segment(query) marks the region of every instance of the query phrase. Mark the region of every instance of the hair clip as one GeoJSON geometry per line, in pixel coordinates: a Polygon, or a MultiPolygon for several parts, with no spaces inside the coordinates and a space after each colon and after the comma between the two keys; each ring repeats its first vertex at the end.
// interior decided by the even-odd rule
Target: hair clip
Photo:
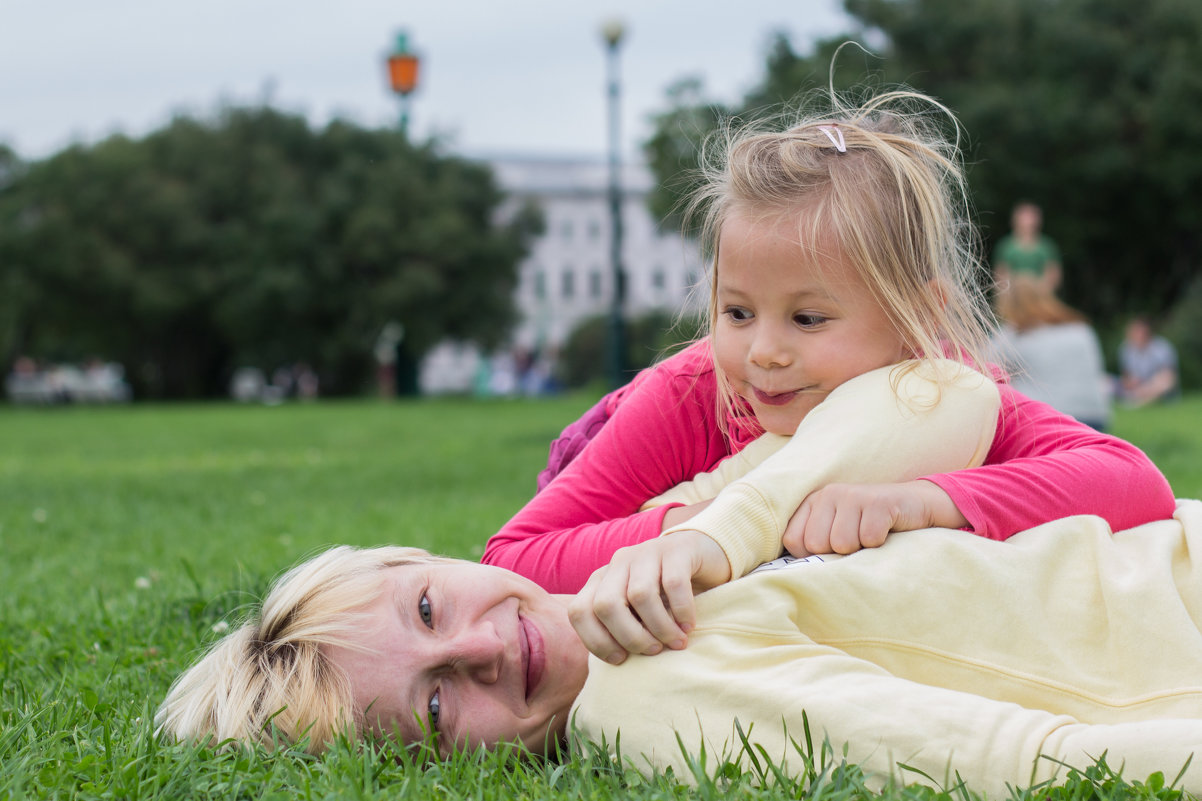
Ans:
{"type": "Polygon", "coordinates": [[[822,131],[840,153],[846,153],[847,149],[842,131],[835,124],[818,126],[818,130],[822,131]]]}

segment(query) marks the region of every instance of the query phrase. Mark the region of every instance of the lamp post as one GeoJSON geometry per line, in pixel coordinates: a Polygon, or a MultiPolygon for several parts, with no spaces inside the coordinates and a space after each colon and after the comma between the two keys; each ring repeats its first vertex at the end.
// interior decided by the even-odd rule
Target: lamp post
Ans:
{"type": "Polygon", "coordinates": [[[608,79],[607,83],[609,144],[608,195],[611,221],[610,236],[610,258],[613,289],[610,313],[609,360],[610,383],[615,388],[625,383],[625,337],[623,311],[626,285],[622,261],[623,228],[622,224],[621,193],[619,48],[626,29],[620,20],[611,20],[603,25],[601,33],[606,46],[608,79]]]}
{"type": "Polygon", "coordinates": [[[396,37],[395,51],[387,57],[387,65],[391,89],[400,97],[401,106],[400,127],[402,134],[407,136],[408,128],[410,96],[417,87],[419,74],[420,58],[408,49],[408,36],[406,32],[399,32],[396,37]]]}

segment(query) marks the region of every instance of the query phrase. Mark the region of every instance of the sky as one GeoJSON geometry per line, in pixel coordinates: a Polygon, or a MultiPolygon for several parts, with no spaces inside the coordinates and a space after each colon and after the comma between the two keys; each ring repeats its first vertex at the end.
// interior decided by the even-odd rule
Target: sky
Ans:
{"type": "Polygon", "coordinates": [[[137,138],[164,125],[177,113],[208,116],[223,104],[261,104],[304,115],[318,126],[338,116],[369,127],[397,124],[400,104],[387,87],[384,60],[402,30],[422,60],[419,87],[411,99],[410,130],[415,138],[441,137],[452,151],[471,156],[516,155],[602,156],[607,150],[605,49],[600,32],[607,20],[621,20],[626,32],[620,47],[623,155],[631,157],[650,132],[649,115],[666,108],[666,88],[683,77],[700,77],[709,99],[734,103],[760,79],[772,32],[783,31],[798,51],[808,52],[815,39],[852,29],[839,0],[288,0],[0,0],[0,139],[26,160],[42,159],[75,142],[95,142],[118,131],[137,138]]]}

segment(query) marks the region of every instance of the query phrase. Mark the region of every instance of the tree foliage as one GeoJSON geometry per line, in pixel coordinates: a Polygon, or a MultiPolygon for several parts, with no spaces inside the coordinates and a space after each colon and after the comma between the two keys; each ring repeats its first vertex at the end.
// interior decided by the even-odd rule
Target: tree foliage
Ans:
{"type": "MultiPolygon", "coordinates": [[[[703,316],[677,315],[661,309],[644,312],[625,321],[624,333],[625,350],[622,361],[628,378],[632,378],[639,371],[675,352],[704,334],[707,322],[703,316]]],[[[611,322],[607,314],[585,317],[572,331],[563,346],[559,361],[559,377],[567,387],[576,388],[607,380],[611,322]]]]}
{"type": "Polygon", "coordinates": [[[268,108],[229,108],[210,121],[182,117],[139,141],[118,135],[93,146],[75,146],[41,162],[21,166],[0,152],[0,283],[6,291],[0,306],[0,343],[8,360],[21,353],[68,360],[96,355],[126,363],[143,394],[171,397],[217,394],[237,365],[273,366],[305,360],[319,370],[325,391],[356,391],[371,371],[373,344],[384,324],[393,319],[404,326],[403,354],[414,361],[445,336],[492,346],[505,337],[516,316],[512,301],[518,263],[540,222],[535,212],[523,211],[501,226],[495,219],[502,196],[486,166],[440,154],[435,144],[413,145],[396,131],[368,130],[340,121],[314,131],[304,119],[268,108]]]}
{"type": "Polygon", "coordinates": [[[1010,207],[1025,198],[1044,206],[1046,228],[1064,251],[1066,297],[1103,322],[1129,311],[1160,311],[1173,304],[1200,270],[1202,196],[1193,189],[1202,182],[1202,34],[1202,5],[1194,0],[1006,0],[844,0],[860,30],[819,42],[810,54],[798,54],[782,35],[768,53],[764,80],[736,106],[703,101],[695,83],[689,96],[672,95],[646,151],[666,189],[656,200],[658,211],[673,208],[687,184],[676,176],[695,165],[699,144],[712,127],[698,122],[725,116],[750,118],[777,104],[829,85],[842,92],[854,86],[905,84],[935,96],[956,111],[968,134],[965,150],[974,197],[987,246],[1007,230],[1010,207]],[[846,47],[833,62],[836,47],[844,41],[866,42],[873,56],[846,47]]]}

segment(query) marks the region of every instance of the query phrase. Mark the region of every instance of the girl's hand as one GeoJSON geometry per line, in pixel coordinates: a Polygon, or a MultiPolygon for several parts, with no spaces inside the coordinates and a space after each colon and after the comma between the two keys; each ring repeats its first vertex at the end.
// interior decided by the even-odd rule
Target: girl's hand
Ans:
{"type": "Polygon", "coordinates": [[[792,555],[802,557],[811,554],[833,553],[848,554],[863,548],[880,547],[890,532],[935,527],[959,528],[968,525],[967,521],[946,493],[937,485],[928,481],[917,480],[902,483],[870,484],[831,484],[808,495],[790,520],[782,537],[782,545],[792,555]]]}
{"type": "Polygon", "coordinates": [[[694,594],[730,580],[730,566],[724,551],[713,539],[699,532],[684,530],[618,550],[608,564],[594,572],[584,587],[569,604],[569,618],[588,650],[611,664],[621,664],[629,653],[657,654],[666,646],[678,650],[686,647],[688,634],[695,625],[694,594]]]}

